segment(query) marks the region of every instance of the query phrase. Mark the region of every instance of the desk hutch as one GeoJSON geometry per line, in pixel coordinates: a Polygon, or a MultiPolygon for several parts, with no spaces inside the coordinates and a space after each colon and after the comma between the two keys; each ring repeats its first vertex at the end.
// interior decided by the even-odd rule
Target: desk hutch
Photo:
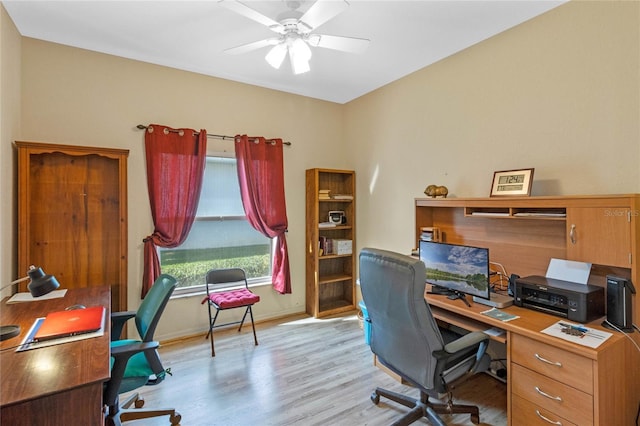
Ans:
{"type": "MultiPolygon", "coordinates": [[[[501,263],[509,274],[528,275],[545,275],[551,257],[592,263],[591,283],[605,287],[605,276],[610,273],[629,279],[637,286],[640,282],[637,257],[640,244],[640,194],[624,195],[426,199],[415,199],[416,242],[423,227],[439,227],[442,241],[489,248],[491,261],[501,263]]],[[[479,314],[488,307],[475,304],[470,309],[461,302],[428,295],[427,300],[439,320],[471,330],[483,330],[493,326],[505,329],[505,336],[497,339],[507,344],[508,397],[508,417],[510,425],[633,425],[640,402],[640,354],[629,339],[617,332],[600,347],[593,349],[541,334],[541,330],[558,321],[557,317],[513,306],[504,310],[522,318],[504,323],[479,314]],[[544,396],[535,389],[553,389],[553,395],[544,396]]],[[[634,296],[634,323],[640,323],[640,302],[634,296]]],[[[588,326],[602,329],[601,318],[588,326]]],[[[630,335],[636,342],[640,342],[637,332],[630,335]]]]}

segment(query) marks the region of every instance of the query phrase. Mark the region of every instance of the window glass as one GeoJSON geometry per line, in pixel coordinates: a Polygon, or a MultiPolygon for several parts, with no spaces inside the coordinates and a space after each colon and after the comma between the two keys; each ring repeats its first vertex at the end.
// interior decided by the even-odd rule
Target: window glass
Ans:
{"type": "Polygon", "coordinates": [[[208,156],[207,160],[202,189],[195,220],[188,237],[184,243],[176,248],[159,248],[159,252],[162,271],[175,277],[178,281],[177,294],[201,289],[197,286],[204,286],[204,277],[209,269],[239,267],[244,269],[250,282],[268,281],[271,277],[272,241],[253,228],[246,219],[242,205],[237,175],[235,158],[208,156]]]}

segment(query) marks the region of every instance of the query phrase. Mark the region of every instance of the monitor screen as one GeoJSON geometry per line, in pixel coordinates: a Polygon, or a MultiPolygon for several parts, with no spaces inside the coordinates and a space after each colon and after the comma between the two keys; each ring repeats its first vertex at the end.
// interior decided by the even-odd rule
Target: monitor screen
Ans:
{"type": "Polygon", "coordinates": [[[486,299],[490,299],[490,286],[489,277],[490,273],[489,258],[489,252],[488,248],[483,248],[428,241],[420,241],[419,250],[420,259],[424,262],[426,269],[426,282],[439,288],[443,288],[452,292],[458,292],[486,299]]]}

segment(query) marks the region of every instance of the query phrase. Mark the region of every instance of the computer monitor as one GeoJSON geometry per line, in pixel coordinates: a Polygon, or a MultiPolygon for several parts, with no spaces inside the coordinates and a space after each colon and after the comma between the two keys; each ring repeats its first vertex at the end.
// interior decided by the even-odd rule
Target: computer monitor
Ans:
{"type": "Polygon", "coordinates": [[[484,299],[490,299],[490,275],[489,250],[485,248],[429,241],[419,241],[419,255],[426,268],[426,282],[433,286],[432,293],[448,294],[451,298],[459,298],[469,305],[465,297],[466,294],[484,299]]]}

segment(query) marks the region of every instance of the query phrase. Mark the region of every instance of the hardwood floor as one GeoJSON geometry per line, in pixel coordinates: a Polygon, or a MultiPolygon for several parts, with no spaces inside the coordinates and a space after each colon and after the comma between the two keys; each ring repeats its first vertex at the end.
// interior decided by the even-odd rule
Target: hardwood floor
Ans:
{"type": "MultiPolygon", "coordinates": [[[[407,409],[383,398],[378,406],[368,398],[376,386],[417,396],[415,389],[402,385],[373,365],[371,352],[365,341],[356,314],[322,320],[301,316],[256,325],[259,346],[254,346],[250,327],[245,326],[239,335],[235,330],[216,331],[216,358],[210,358],[210,343],[202,336],[162,346],[159,351],[165,367],[171,369],[173,375],[157,386],[147,386],[139,390],[149,408],[174,407],[182,416],[181,426],[307,425],[389,425],[407,409]]],[[[481,425],[499,426],[506,425],[506,385],[485,374],[478,374],[455,390],[454,402],[479,404],[481,425]]],[[[450,425],[472,425],[467,414],[442,417],[450,425]]],[[[133,425],[169,425],[168,417],[130,422],[133,425]]],[[[429,423],[424,418],[415,425],[429,423]]]]}

